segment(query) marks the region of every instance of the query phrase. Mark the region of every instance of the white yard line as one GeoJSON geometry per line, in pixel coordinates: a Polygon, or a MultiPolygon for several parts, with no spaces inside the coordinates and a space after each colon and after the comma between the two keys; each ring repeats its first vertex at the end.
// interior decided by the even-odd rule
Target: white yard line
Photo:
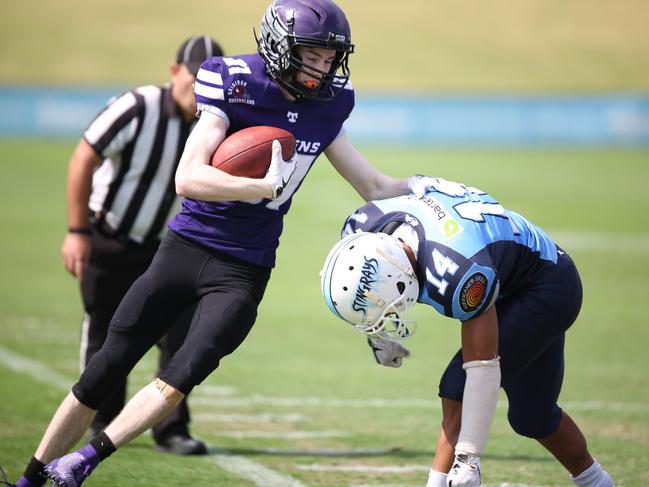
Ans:
{"type": "Polygon", "coordinates": [[[305,421],[309,418],[301,414],[294,413],[282,414],[273,414],[269,413],[263,414],[229,414],[207,413],[196,413],[192,415],[192,421],[197,422],[206,422],[251,423],[270,423],[277,422],[288,423],[305,421]]]}
{"type": "Polygon", "coordinates": [[[297,480],[290,476],[276,472],[246,458],[241,456],[217,454],[215,455],[210,455],[209,460],[216,464],[222,469],[239,477],[250,481],[259,487],[308,487],[307,485],[297,480]]]}
{"type": "Polygon", "coordinates": [[[202,384],[197,386],[192,393],[193,396],[231,396],[237,393],[237,387],[218,385],[202,384]]]}
{"type": "Polygon", "coordinates": [[[649,252],[649,236],[609,232],[581,231],[555,231],[549,230],[547,234],[569,253],[572,251],[590,251],[595,252],[614,251],[622,253],[628,253],[649,252]]]}
{"type": "Polygon", "coordinates": [[[67,391],[71,389],[75,381],[51,369],[51,367],[43,363],[12,351],[0,346],[0,364],[6,368],[15,372],[27,375],[36,381],[42,383],[47,384],[57,389],[67,391]]]}
{"type": "Polygon", "coordinates": [[[637,412],[645,412],[649,411],[649,404],[637,403],[614,402],[594,401],[559,401],[559,405],[569,411],[574,410],[599,410],[614,411],[637,412]]]}
{"type": "Polygon", "coordinates": [[[333,465],[312,464],[308,465],[297,465],[298,470],[325,472],[352,472],[375,473],[404,473],[417,472],[421,471],[426,472],[430,471],[430,466],[422,465],[406,465],[396,466],[374,465],[364,465],[360,464],[356,465],[333,465]]]}
{"type": "Polygon", "coordinates": [[[248,438],[279,439],[300,439],[323,438],[341,438],[351,436],[350,432],[332,431],[279,431],[275,432],[267,431],[225,431],[214,433],[218,436],[243,439],[248,438]]]}
{"type": "MultiPolygon", "coordinates": [[[[421,484],[370,484],[366,483],[360,484],[354,483],[347,486],[350,487],[421,487],[421,484]]],[[[525,484],[515,483],[499,483],[497,484],[482,484],[482,487],[544,487],[542,486],[525,484]]]]}
{"type": "Polygon", "coordinates": [[[365,483],[361,484],[353,483],[354,484],[349,484],[348,487],[421,487],[421,484],[369,484],[365,483]]]}
{"type": "Polygon", "coordinates": [[[436,398],[424,399],[352,399],[327,398],[315,397],[301,397],[297,398],[285,397],[273,397],[262,395],[254,394],[249,396],[222,398],[208,398],[200,397],[192,399],[192,405],[207,405],[219,408],[233,408],[257,405],[293,408],[298,407],[333,407],[356,408],[390,408],[413,407],[423,407],[430,408],[439,406],[436,398]]]}
{"type": "Polygon", "coordinates": [[[361,456],[379,456],[394,453],[396,449],[372,448],[357,448],[353,449],[341,448],[309,448],[305,449],[291,448],[251,448],[250,451],[258,454],[263,453],[271,455],[284,456],[315,456],[343,458],[349,458],[361,456]]]}
{"type": "MultiPolygon", "coordinates": [[[[333,408],[419,408],[438,408],[439,404],[437,398],[423,399],[383,399],[379,398],[357,399],[349,399],[313,397],[273,397],[262,395],[252,395],[248,396],[221,398],[210,398],[198,397],[191,400],[191,405],[200,405],[213,407],[219,409],[235,408],[255,406],[266,406],[291,408],[310,407],[333,408]]],[[[601,401],[561,401],[559,405],[571,410],[605,410],[614,411],[645,412],[649,411],[649,404],[643,403],[609,402],[601,401]]],[[[498,408],[508,407],[506,401],[499,401],[498,408]]]]}
{"type": "Polygon", "coordinates": [[[483,484],[482,487],[545,487],[543,486],[526,484],[516,483],[512,483],[504,482],[506,483],[488,484],[483,484]]]}
{"type": "MultiPolygon", "coordinates": [[[[402,473],[420,472],[428,472],[431,467],[419,465],[386,466],[355,464],[357,465],[335,465],[312,464],[308,465],[297,465],[297,469],[305,471],[328,472],[372,473],[377,474],[393,473],[396,474],[402,473]]],[[[396,484],[366,484],[350,484],[349,487],[415,487],[414,485],[396,484]]],[[[499,483],[497,484],[483,484],[482,487],[542,487],[516,483],[499,483]]]]}

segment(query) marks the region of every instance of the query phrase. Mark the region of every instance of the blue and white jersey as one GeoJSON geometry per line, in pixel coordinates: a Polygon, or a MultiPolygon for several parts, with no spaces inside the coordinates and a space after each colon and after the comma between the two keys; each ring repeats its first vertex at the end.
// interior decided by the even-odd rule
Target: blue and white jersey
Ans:
{"type": "Polygon", "coordinates": [[[289,183],[280,197],[272,201],[267,199],[242,202],[207,202],[184,198],[182,210],[169,225],[172,230],[204,246],[265,267],[274,267],[276,250],[282,230],[284,215],[288,212],[292,198],[316,159],[341,132],[344,123],[354,107],[354,93],[350,82],[332,102],[305,101],[298,103],[289,102],[275,82],[268,77],[263,60],[257,53],[235,57],[213,57],[204,62],[197,74],[195,92],[199,111],[208,111],[225,119],[229,125],[227,135],[251,126],[266,125],[285,129],[292,133],[296,140],[297,166],[289,183]]]}
{"type": "Polygon", "coordinates": [[[343,228],[343,236],[358,230],[391,233],[406,227],[415,241],[404,239],[416,252],[420,292],[418,301],[431,305],[441,314],[465,321],[479,315],[493,302],[499,298],[516,292],[534,281],[540,271],[557,263],[557,249],[555,243],[539,228],[520,215],[504,208],[489,195],[475,188],[466,188],[463,194],[454,196],[437,191],[429,191],[421,200],[411,195],[370,202],[350,215],[343,228]]]}

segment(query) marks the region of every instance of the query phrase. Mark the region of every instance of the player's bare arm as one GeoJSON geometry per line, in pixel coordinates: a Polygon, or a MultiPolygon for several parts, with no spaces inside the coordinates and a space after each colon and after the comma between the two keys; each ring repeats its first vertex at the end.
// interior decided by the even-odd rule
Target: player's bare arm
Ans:
{"type": "Polygon", "coordinates": [[[390,177],[379,171],[367,161],[363,155],[354,147],[346,134],[342,133],[325,149],[325,154],[335,168],[356,190],[366,201],[381,199],[402,195],[408,193],[408,178],[400,179],[390,177]]]}
{"type": "Polygon", "coordinates": [[[67,193],[67,215],[68,231],[64,239],[61,252],[65,269],[79,280],[83,274],[83,270],[89,259],[91,249],[88,204],[92,188],[92,177],[95,170],[102,162],[101,158],[85,139],[81,139],[71,157],[68,170],[67,193]]]}
{"type": "Polygon", "coordinates": [[[201,116],[194,129],[188,139],[175,176],[176,190],[178,195],[206,201],[226,201],[247,200],[263,198],[272,198],[273,192],[271,185],[265,179],[256,179],[233,176],[211,166],[209,162],[220,143],[224,140],[227,130],[227,121],[223,118],[208,112],[202,112],[201,116]]]}
{"type": "Polygon", "coordinates": [[[471,319],[462,322],[462,351],[463,359],[465,363],[477,360],[490,360],[498,357],[498,319],[495,305],[493,305],[481,314],[471,319]]]}
{"type": "Polygon", "coordinates": [[[462,353],[466,378],[462,403],[460,431],[454,451],[454,459],[447,478],[450,485],[480,486],[480,457],[484,450],[493,420],[498,399],[501,376],[498,352],[498,320],[495,306],[492,305],[483,313],[474,318],[464,321],[462,325],[462,353]]]}
{"type": "MultiPolygon", "coordinates": [[[[476,410],[483,410],[483,403],[472,400],[461,402],[442,398],[443,416],[444,420],[439,434],[436,452],[432,467],[436,472],[448,472],[454,464],[457,440],[463,430],[465,438],[470,438],[472,443],[480,443],[480,434],[488,434],[490,427],[490,419],[495,411],[495,401],[493,411],[484,410],[485,415],[476,424],[472,419],[476,410]],[[462,422],[463,413],[469,421],[462,422]],[[478,426],[477,433],[472,432],[478,426]],[[463,408],[467,408],[466,415],[463,408]]],[[[462,351],[464,364],[468,363],[496,365],[498,361],[491,363],[498,355],[498,324],[495,306],[491,306],[483,314],[462,323],[462,351]]],[[[500,385],[499,381],[488,380],[486,384],[479,385],[486,386],[489,397],[497,397],[500,385]]],[[[470,381],[472,389],[468,391],[469,399],[483,392],[476,390],[475,381],[470,381]]],[[[489,377],[495,375],[490,372],[489,377]]],[[[493,372],[492,368],[487,371],[493,372]]],[[[465,396],[467,391],[465,385],[465,396]]]]}
{"type": "Polygon", "coordinates": [[[456,450],[456,456],[458,451],[477,455],[481,454],[485,446],[495,411],[500,385],[500,366],[498,350],[498,319],[495,305],[492,305],[483,313],[462,323],[462,356],[467,378],[464,389],[464,396],[462,404],[462,422],[456,450]]]}

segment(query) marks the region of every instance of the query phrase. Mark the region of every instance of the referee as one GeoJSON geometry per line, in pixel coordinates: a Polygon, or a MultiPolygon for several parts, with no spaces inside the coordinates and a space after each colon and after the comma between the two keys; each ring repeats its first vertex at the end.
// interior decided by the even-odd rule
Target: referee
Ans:
{"type": "MultiPolygon", "coordinates": [[[[157,249],[168,219],[178,211],[179,205],[175,190],[174,175],[187,138],[195,122],[196,106],[193,88],[195,77],[202,62],[209,57],[223,55],[220,46],[208,36],[193,36],[185,41],[178,50],[176,62],[170,66],[171,83],[161,86],[142,86],[112,99],[87,128],[69,162],[67,189],[67,214],[68,230],[62,246],[62,255],[66,270],[79,280],[85,315],[81,331],[80,360],[82,370],[105,340],[110,319],[128,288],[148,267],[157,249]]],[[[176,410],[152,429],[157,450],[182,454],[206,454],[207,450],[204,443],[190,436],[188,407],[184,399],[176,410]]],[[[126,386],[125,380],[98,411],[88,433],[93,436],[102,431],[120,411],[125,404],[126,386]]],[[[163,367],[182,343],[190,323],[193,310],[178,318],[177,324],[158,342],[160,350],[159,367],[163,367]]]]}

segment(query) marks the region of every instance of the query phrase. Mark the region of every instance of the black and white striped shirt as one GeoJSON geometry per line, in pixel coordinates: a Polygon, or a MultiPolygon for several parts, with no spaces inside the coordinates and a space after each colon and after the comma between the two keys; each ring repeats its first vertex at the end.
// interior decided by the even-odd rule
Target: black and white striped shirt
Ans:
{"type": "Polygon", "coordinates": [[[160,86],[144,86],[125,93],[111,100],[103,111],[99,113],[84,133],[84,138],[104,160],[93,176],[93,186],[89,204],[90,209],[98,225],[115,236],[141,243],[157,240],[166,231],[166,222],[180,209],[180,202],[176,195],[174,179],[176,169],[187,138],[194,122],[189,123],[183,120],[180,110],[172,98],[170,85],[160,86]]]}

